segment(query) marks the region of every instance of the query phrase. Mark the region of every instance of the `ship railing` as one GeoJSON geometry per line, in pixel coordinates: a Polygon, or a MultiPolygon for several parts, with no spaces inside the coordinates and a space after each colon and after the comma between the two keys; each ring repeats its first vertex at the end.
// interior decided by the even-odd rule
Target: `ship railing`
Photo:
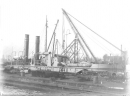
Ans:
{"type": "Polygon", "coordinates": [[[25,62],[25,60],[16,60],[12,61],[12,65],[11,63],[12,66],[17,65],[29,65],[30,64],[29,60],[28,62],[25,62]]]}
{"type": "Polygon", "coordinates": [[[37,65],[42,65],[42,64],[41,60],[34,60],[36,61],[32,64],[37,65]]]}
{"type": "Polygon", "coordinates": [[[37,71],[41,70],[48,71],[63,72],[76,73],[84,69],[84,67],[79,67],[81,68],[75,67],[65,67],[57,66],[59,67],[47,66],[40,66],[42,65],[38,66],[40,65],[34,65],[36,66],[31,66],[31,68],[37,70],[37,71]]]}

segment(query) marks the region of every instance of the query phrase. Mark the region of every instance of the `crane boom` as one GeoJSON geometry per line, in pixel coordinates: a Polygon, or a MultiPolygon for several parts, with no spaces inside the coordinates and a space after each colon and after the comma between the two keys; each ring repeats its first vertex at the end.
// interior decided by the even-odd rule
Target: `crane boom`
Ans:
{"type": "Polygon", "coordinates": [[[52,36],[49,44],[48,47],[47,51],[48,51],[52,40],[54,35],[55,35],[55,31],[57,27],[59,21],[58,19],[54,30],[52,36]]]}
{"type": "Polygon", "coordinates": [[[66,17],[69,22],[70,25],[74,31],[75,36],[77,33],[78,35],[81,39],[89,51],[93,57],[95,61],[97,61],[94,55],[87,44],[86,43],[82,36],[81,35],[78,30],[75,26],[72,21],[69,17],[65,10],[63,8],[62,10],[66,17]],[[75,33],[75,31],[76,31],[76,32],[75,33]]]}

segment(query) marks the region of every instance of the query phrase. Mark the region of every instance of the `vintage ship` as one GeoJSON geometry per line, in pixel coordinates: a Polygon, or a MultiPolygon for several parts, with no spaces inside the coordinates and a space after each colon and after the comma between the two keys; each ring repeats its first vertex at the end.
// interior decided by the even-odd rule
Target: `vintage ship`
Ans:
{"type": "MultiPolygon", "coordinates": [[[[3,82],[5,83],[22,86],[29,86],[41,88],[45,86],[56,87],[58,87],[64,89],[69,89],[82,90],[96,92],[117,93],[121,94],[122,93],[126,92],[127,88],[127,82],[126,84],[127,79],[126,77],[127,75],[125,70],[126,68],[126,53],[115,46],[102,37],[96,33],[94,33],[117,49],[123,54],[120,57],[121,60],[119,64],[111,64],[109,63],[105,64],[101,64],[97,62],[96,58],[91,50],[78,30],[75,26],[70,17],[71,15],[68,13],[63,9],[62,8],[63,14],[67,19],[75,35],[75,36],[74,40],[70,43],[70,45],[65,48],[64,49],[64,44],[65,40],[63,38],[63,50],[60,55],[59,53],[58,55],[58,46],[57,48],[58,41],[55,37],[56,33],[56,29],[59,21],[58,19],[53,33],[50,42],[48,46],[47,45],[47,19],[46,22],[45,51],[43,52],[39,52],[40,40],[40,36],[36,36],[35,49],[35,53],[30,60],[28,57],[29,49],[29,35],[27,34],[25,35],[25,39],[24,54],[23,58],[17,57],[18,58],[13,58],[11,62],[5,66],[4,65],[3,75],[2,73],[3,78],[3,82]],[[84,52],[85,58],[84,60],[79,59],[79,50],[83,50],[81,51],[84,52]],[[86,49],[89,51],[92,56],[94,60],[94,62],[91,61],[86,50],[86,49]],[[53,45],[52,49],[50,52],[49,49],[51,44],[53,45]]],[[[64,32],[63,35],[65,35],[64,32]]]]}

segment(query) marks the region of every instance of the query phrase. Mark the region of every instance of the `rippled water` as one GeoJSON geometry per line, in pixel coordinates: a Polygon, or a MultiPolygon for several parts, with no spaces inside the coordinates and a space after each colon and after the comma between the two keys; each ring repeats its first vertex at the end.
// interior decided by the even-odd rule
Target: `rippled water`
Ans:
{"type": "MultiPolygon", "coordinates": [[[[53,92],[49,91],[51,92],[47,91],[43,90],[44,91],[32,90],[28,89],[20,88],[14,86],[10,86],[4,85],[3,88],[3,92],[2,90],[0,96],[110,96],[106,94],[104,94],[100,95],[102,94],[97,94],[96,92],[96,94],[82,93],[76,93],[78,92],[74,93],[62,92],[55,92],[51,91],[53,92]]],[[[115,95],[117,96],[123,96],[121,95],[115,95]]],[[[113,96],[114,96],[114,95],[110,95],[113,96]]],[[[127,96],[126,94],[125,96],[127,96]]]]}
{"type": "Polygon", "coordinates": [[[13,95],[19,96],[17,95],[22,95],[26,96],[27,95],[31,95],[38,96],[39,95],[44,96],[46,93],[47,95],[47,93],[39,91],[31,90],[27,89],[23,89],[16,87],[12,86],[8,86],[4,85],[2,89],[3,89],[1,93],[1,94],[11,96],[9,95],[15,96],[13,95]]]}
{"type": "Polygon", "coordinates": [[[96,95],[83,93],[71,92],[73,93],[67,92],[61,92],[63,91],[60,92],[56,91],[58,92],[44,90],[42,91],[31,90],[29,89],[19,88],[14,86],[10,86],[4,85],[3,88],[3,92],[2,90],[0,96],[98,96],[100,95],[96,95]]]}

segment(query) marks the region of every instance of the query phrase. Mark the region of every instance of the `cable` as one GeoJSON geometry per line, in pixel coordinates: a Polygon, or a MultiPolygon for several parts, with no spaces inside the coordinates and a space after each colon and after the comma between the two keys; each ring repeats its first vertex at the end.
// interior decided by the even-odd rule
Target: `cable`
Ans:
{"type": "Polygon", "coordinates": [[[69,15],[81,24],[91,31],[98,36],[111,45],[120,51],[123,52],[122,50],[121,50],[117,47],[104,38],[98,34],[90,28],[78,20],[74,17],[68,13],[67,14],[69,15]]]}
{"type": "Polygon", "coordinates": [[[111,50],[108,49],[106,46],[100,43],[100,42],[92,36],[91,37],[88,34],[84,36],[88,36],[94,42],[98,45],[103,49],[108,52],[109,51],[109,53],[113,53],[111,50]],[[96,40],[94,41],[94,39],[96,40]],[[98,44],[96,42],[98,42],[98,44]],[[92,38],[94,38],[92,39],[92,38]],[[102,47],[102,46],[104,46],[102,47]],[[91,37],[92,37],[92,38],[91,37]],[[102,45],[102,46],[101,45],[102,45]],[[103,48],[104,47],[104,48],[103,48]],[[106,50],[107,49],[107,50],[106,50]]]}
{"type": "Polygon", "coordinates": [[[60,42],[59,41],[58,39],[58,44],[61,49],[62,49],[62,46],[60,42]]]}
{"type": "MultiPolygon", "coordinates": [[[[100,46],[102,49],[104,49],[104,51],[108,52],[108,53],[112,53],[112,51],[110,51],[108,48],[105,47],[105,46],[102,47],[99,43],[99,41],[97,40],[95,41],[92,38],[90,38],[90,36],[87,35],[92,41],[95,42],[97,45],[100,46]],[[105,47],[105,48],[103,48],[103,47],[105,47]],[[98,42],[98,43],[97,42],[98,42]],[[106,48],[106,49],[105,48],[106,48]],[[107,50],[106,50],[107,49],[107,50]]],[[[102,45],[104,45],[102,44],[102,45]]]]}

